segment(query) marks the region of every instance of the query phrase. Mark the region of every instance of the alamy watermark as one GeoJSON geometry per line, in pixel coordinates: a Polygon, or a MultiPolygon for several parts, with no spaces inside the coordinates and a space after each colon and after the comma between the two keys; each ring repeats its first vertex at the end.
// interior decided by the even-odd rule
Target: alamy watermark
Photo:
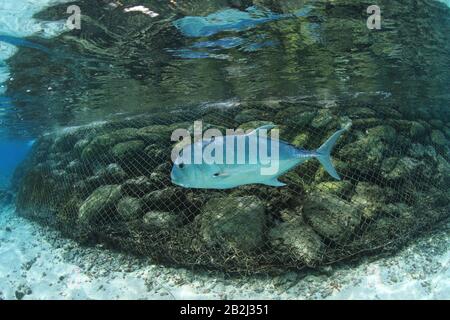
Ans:
{"type": "Polygon", "coordinates": [[[79,6],[75,5],[70,5],[67,9],[67,14],[70,14],[66,22],[66,25],[69,30],[80,30],[81,28],[81,10],[79,6]]]}
{"type": "Polygon", "coordinates": [[[372,5],[367,8],[367,13],[370,14],[370,15],[367,20],[366,24],[368,29],[372,30],[374,29],[378,30],[381,29],[381,10],[379,6],[377,5],[372,5]]]}

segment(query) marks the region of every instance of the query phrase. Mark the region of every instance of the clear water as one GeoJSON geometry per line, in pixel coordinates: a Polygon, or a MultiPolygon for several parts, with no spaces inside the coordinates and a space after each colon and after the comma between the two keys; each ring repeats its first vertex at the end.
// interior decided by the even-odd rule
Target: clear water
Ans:
{"type": "Polygon", "coordinates": [[[227,108],[237,102],[281,100],[288,102],[301,101],[311,104],[361,106],[389,106],[402,113],[404,119],[440,120],[448,124],[450,120],[450,1],[379,1],[383,11],[381,31],[372,31],[365,28],[366,2],[338,1],[340,6],[329,5],[326,1],[256,1],[212,1],[204,0],[174,1],[95,1],[46,0],[0,0],[0,189],[8,188],[14,170],[23,159],[37,137],[54,129],[100,121],[119,114],[138,114],[181,107],[187,109],[206,104],[219,104],[227,108]],[[83,14],[81,30],[68,30],[66,24],[68,2],[79,5],[83,14]],[[124,10],[141,5],[156,14],[124,10]]]}

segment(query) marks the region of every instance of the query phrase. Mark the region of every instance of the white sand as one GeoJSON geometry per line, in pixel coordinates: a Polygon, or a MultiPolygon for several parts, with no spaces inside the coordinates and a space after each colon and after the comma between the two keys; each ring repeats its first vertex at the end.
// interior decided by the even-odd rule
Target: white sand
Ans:
{"type": "Polygon", "coordinates": [[[99,248],[82,248],[72,241],[61,238],[58,233],[16,216],[12,208],[0,209],[0,299],[15,299],[22,296],[26,299],[209,299],[217,298],[236,299],[266,298],[271,299],[398,299],[406,298],[417,299],[450,299],[450,222],[431,235],[423,237],[394,256],[381,258],[372,262],[366,261],[357,266],[341,266],[305,276],[292,272],[277,277],[237,277],[230,279],[221,274],[208,274],[153,265],[150,262],[99,248]]]}

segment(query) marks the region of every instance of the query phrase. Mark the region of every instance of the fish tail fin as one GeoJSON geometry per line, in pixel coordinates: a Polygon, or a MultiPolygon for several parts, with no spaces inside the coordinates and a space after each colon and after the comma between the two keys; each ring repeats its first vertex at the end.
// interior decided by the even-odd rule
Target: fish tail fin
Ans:
{"type": "Polygon", "coordinates": [[[339,130],[332,135],[320,148],[316,150],[316,157],[320,162],[328,173],[334,178],[338,180],[342,180],[336,171],[332,163],[331,157],[331,153],[337,141],[342,134],[349,129],[350,125],[346,125],[343,129],[339,130]]]}

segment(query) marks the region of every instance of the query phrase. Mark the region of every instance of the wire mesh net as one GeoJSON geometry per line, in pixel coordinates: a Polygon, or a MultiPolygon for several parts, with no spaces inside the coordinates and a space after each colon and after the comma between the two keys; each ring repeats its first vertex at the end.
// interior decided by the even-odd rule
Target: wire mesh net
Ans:
{"type": "Polygon", "coordinates": [[[312,105],[300,102],[268,101],[237,103],[232,106],[203,106],[189,111],[179,110],[113,119],[80,127],[69,128],[46,134],[37,140],[29,157],[16,172],[17,210],[22,215],[58,229],[65,235],[84,243],[103,243],[113,248],[151,257],[154,261],[179,266],[199,266],[231,272],[268,272],[290,268],[316,267],[367,253],[393,249],[449,215],[449,147],[445,132],[424,121],[405,120],[393,106],[346,108],[312,105]],[[171,183],[171,151],[174,145],[171,136],[174,129],[185,128],[192,131],[194,120],[202,120],[204,130],[211,128],[256,128],[271,122],[280,128],[280,138],[298,147],[314,150],[345,123],[352,121],[352,128],[339,139],[332,153],[333,162],[342,179],[338,181],[329,176],[317,160],[310,160],[284,174],[280,179],[286,186],[245,185],[225,190],[184,188],[171,183]]]}

